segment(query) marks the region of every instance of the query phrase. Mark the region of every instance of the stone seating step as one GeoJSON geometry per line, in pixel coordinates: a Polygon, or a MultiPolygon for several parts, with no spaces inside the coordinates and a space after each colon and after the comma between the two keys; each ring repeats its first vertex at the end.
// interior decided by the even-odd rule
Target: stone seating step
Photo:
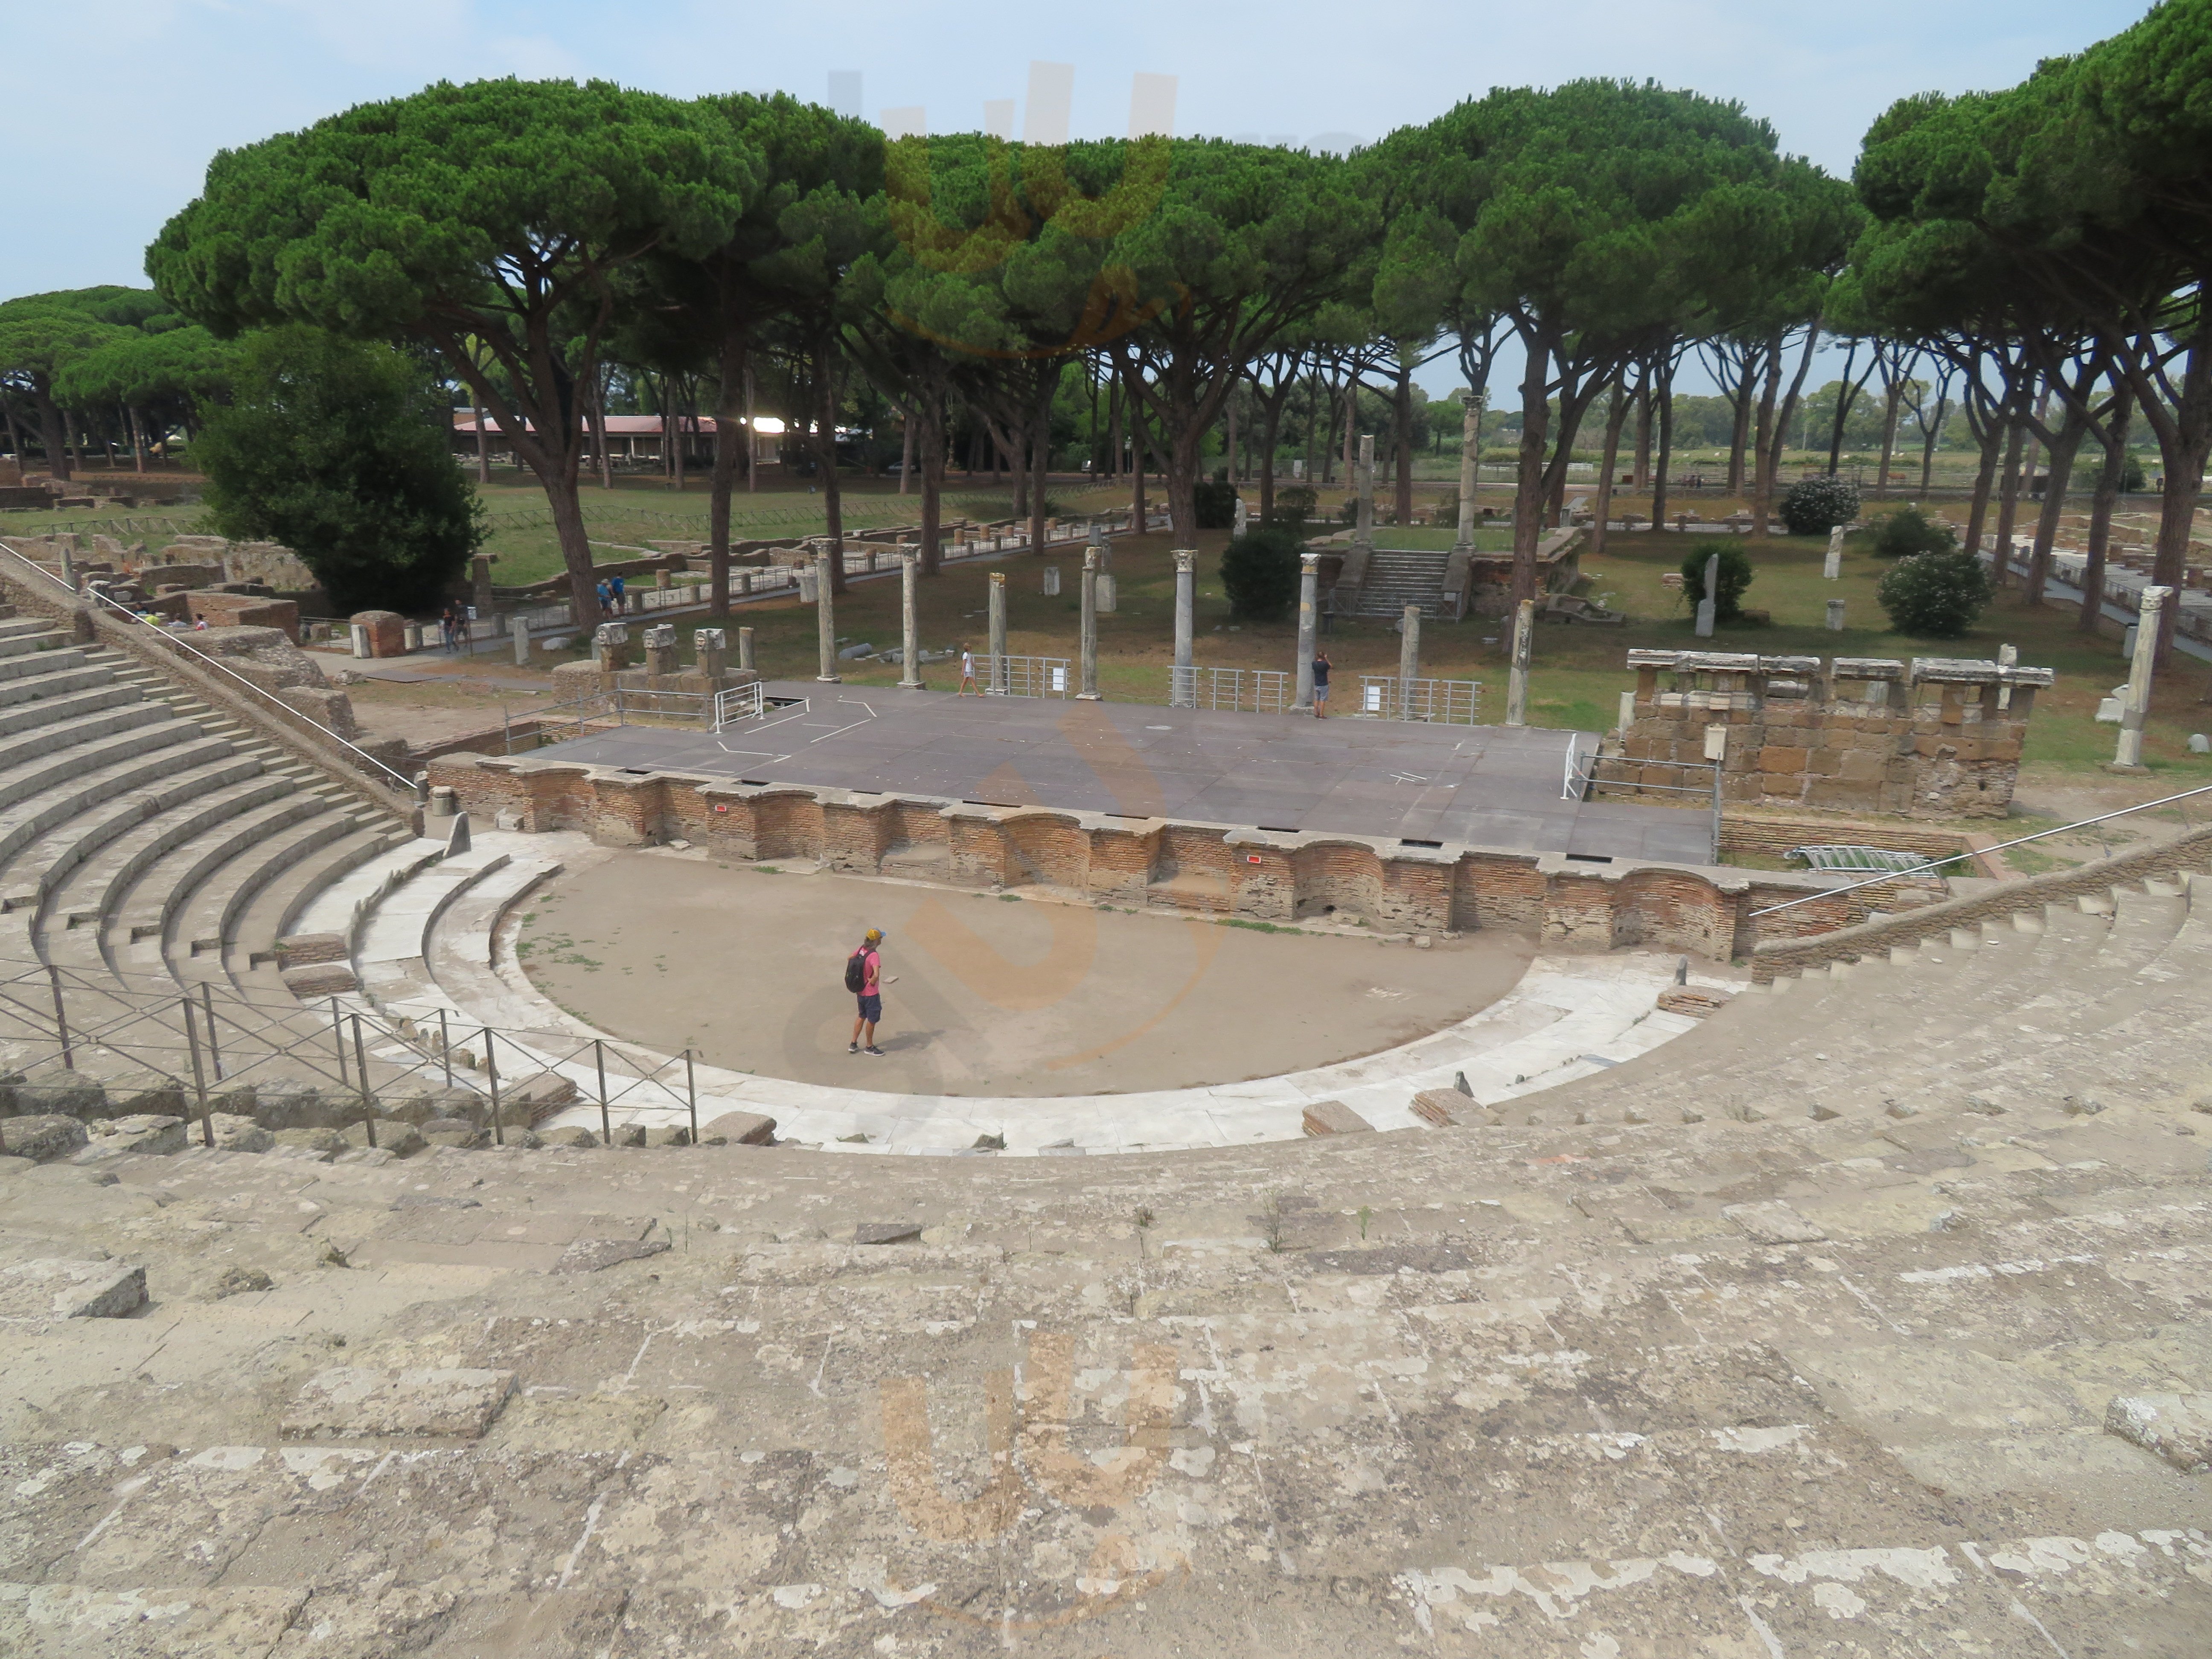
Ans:
{"type": "Polygon", "coordinates": [[[86,736],[64,752],[36,754],[0,771],[0,809],[40,796],[57,783],[90,771],[204,738],[204,734],[191,721],[162,720],[100,734],[86,736]]]}
{"type": "MultiPolygon", "coordinates": [[[[35,723],[27,720],[0,736],[0,774],[4,774],[27,763],[104,738],[155,725],[179,726],[161,705],[110,698],[102,705],[71,708],[34,703],[21,713],[42,713],[48,717],[35,723]]],[[[60,699],[64,705],[75,700],[60,699]]]]}
{"type": "Polygon", "coordinates": [[[64,693],[114,684],[113,676],[106,667],[91,664],[58,667],[39,675],[0,682],[0,709],[15,708],[26,704],[40,703],[64,693]]]}
{"type": "Polygon", "coordinates": [[[56,877],[155,811],[209,789],[257,775],[259,763],[249,756],[239,756],[222,739],[192,738],[125,761],[94,769],[0,812],[0,904],[15,909],[27,895],[44,896],[56,877]]]}
{"type": "Polygon", "coordinates": [[[139,717],[154,720],[169,717],[167,710],[144,702],[137,689],[112,681],[73,690],[58,690],[51,696],[0,708],[0,735],[12,735],[106,709],[119,710],[131,707],[143,711],[139,717]]]}
{"type": "Polygon", "coordinates": [[[170,884],[149,881],[147,896],[127,909],[113,934],[116,948],[152,953],[173,963],[206,958],[219,979],[224,944],[234,936],[236,918],[264,885],[324,847],[368,827],[365,818],[295,794],[266,810],[281,820],[281,833],[248,836],[225,851],[220,861],[195,877],[170,884]]]}

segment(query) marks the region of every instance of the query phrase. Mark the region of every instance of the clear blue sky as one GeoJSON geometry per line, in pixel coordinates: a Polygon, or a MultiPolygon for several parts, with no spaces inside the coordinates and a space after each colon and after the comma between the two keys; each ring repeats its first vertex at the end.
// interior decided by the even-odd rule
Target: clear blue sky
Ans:
{"type": "Polygon", "coordinates": [[[860,113],[921,107],[932,131],[982,127],[987,100],[1015,100],[1018,137],[1032,60],[1073,66],[1068,119],[1074,137],[1118,134],[1127,129],[1134,74],[1175,76],[1175,131],[1340,145],[1419,121],[1495,85],[1547,84],[1582,76],[1646,77],[1734,98],[1776,125],[1784,147],[1845,173],[1867,123],[1897,96],[2000,86],[2130,23],[2144,8],[2108,0],[1865,0],[1847,8],[1784,0],[1556,0],[1540,6],[1484,0],[1370,0],[1350,5],[1198,6],[1136,0],[1106,8],[966,0],[964,4],[574,3],[571,0],[115,0],[97,9],[19,3],[0,9],[12,71],[0,108],[0,296],[104,283],[143,283],[142,251],[167,216],[194,195],[212,154],[434,81],[500,76],[603,77],[675,94],[773,88],[827,101],[833,73],[860,76],[860,113]]]}

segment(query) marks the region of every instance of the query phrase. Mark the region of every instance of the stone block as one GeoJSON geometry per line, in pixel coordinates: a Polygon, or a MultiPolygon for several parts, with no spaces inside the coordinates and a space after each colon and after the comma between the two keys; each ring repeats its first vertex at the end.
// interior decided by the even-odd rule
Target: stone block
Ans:
{"type": "Polygon", "coordinates": [[[352,993],[359,988],[352,969],[342,962],[283,969],[280,976],[288,991],[302,1000],[352,993]]]}
{"type": "Polygon", "coordinates": [[[212,1130],[215,1150],[249,1153],[265,1152],[276,1144],[274,1135],[251,1117],[230,1114],[210,1113],[208,1122],[212,1130]]]}
{"type": "Polygon", "coordinates": [[[145,1305],[147,1294],[144,1267],[112,1261],[92,1261],[41,1257],[0,1271],[0,1318],[112,1318],[124,1316],[145,1305]]]}
{"type": "Polygon", "coordinates": [[[371,656],[374,658],[398,657],[406,654],[405,638],[406,618],[398,613],[386,611],[372,610],[356,613],[348,620],[353,627],[364,629],[368,635],[371,656]]]}
{"type": "Polygon", "coordinates": [[[687,1146],[690,1144],[689,1129],[681,1126],[667,1126],[647,1128],[644,1133],[643,1145],[647,1147],[687,1146]]]}
{"type": "Polygon", "coordinates": [[[1769,744],[1759,750],[1758,765],[1760,771],[1771,775],[1802,773],[1806,769],[1808,752],[1805,748],[1769,744]]]}
{"type": "Polygon", "coordinates": [[[556,1263],[553,1271],[561,1274],[574,1274],[601,1271],[623,1262],[648,1258],[670,1250],[671,1243],[665,1237],[633,1240],[580,1239],[571,1244],[556,1263]]]}
{"type": "Polygon", "coordinates": [[[1720,1213],[1756,1242],[1772,1244],[1822,1242],[1827,1237],[1821,1229],[1783,1202],[1772,1200],[1723,1206],[1720,1213]]]}
{"type": "Polygon", "coordinates": [[[1340,1101],[1326,1100],[1308,1104],[1302,1114],[1302,1124],[1304,1134],[1312,1137],[1371,1131],[1371,1125],[1340,1101]]]}
{"type": "Polygon", "coordinates": [[[473,1121],[454,1118],[441,1118],[428,1121],[420,1126],[418,1133],[421,1140],[425,1146],[451,1147],[461,1150],[472,1150],[488,1143],[489,1135],[473,1121]]]}
{"type": "Polygon", "coordinates": [[[2115,1396],[2109,1404],[2104,1423],[2106,1430],[2160,1457],[2185,1474],[2192,1474],[2212,1471],[2212,1392],[2115,1396]]]}
{"type": "Polygon", "coordinates": [[[853,1243],[857,1245],[875,1246],[919,1241],[923,1230],[920,1223],[858,1223],[854,1229],[853,1243]]]}
{"type": "Polygon", "coordinates": [[[319,1373],[302,1387],[282,1419],[282,1431],[288,1438],[347,1438],[372,1436],[480,1438],[514,1389],[513,1371],[467,1368],[386,1369],[343,1366],[319,1373]]]}
{"type": "Polygon", "coordinates": [[[538,1138],[544,1146],[555,1147],[591,1148],[598,1146],[598,1139],[592,1131],[580,1126],[569,1125],[547,1128],[538,1133],[538,1138]]]}
{"type": "Polygon", "coordinates": [[[294,968],[332,963],[346,963],[349,958],[348,941],[344,934],[337,932],[289,935],[277,940],[276,948],[285,966],[294,968]]]}
{"type": "Polygon", "coordinates": [[[646,1130],[643,1125],[626,1124],[612,1127],[609,1144],[613,1146],[629,1148],[643,1146],[646,1143],[646,1130]]]}
{"type": "Polygon", "coordinates": [[[185,1126],[181,1117],[155,1114],[133,1114],[91,1124],[91,1143],[85,1150],[91,1152],[125,1152],[151,1155],[167,1155],[185,1150],[185,1126]]]}
{"type": "Polygon", "coordinates": [[[1437,1089],[1420,1091],[1414,1096],[1410,1109],[1415,1116],[1437,1127],[1455,1127],[1470,1120],[1476,1109],[1474,1101],[1454,1089],[1437,1089]]]}
{"type": "Polygon", "coordinates": [[[12,1118],[0,1124],[9,1155],[41,1164],[70,1156],[85,1146],[88,1138],[82,1121],[58,1112],[12,1118]]]}
{"type": "Polygon", "coordinates": [[[272,1132],[273,1150],[285,1151],[296,1155],[312,1156],[325,1161],[330,1158],[349,1149],[349,1145],[342,1133],[335,1127],[322,1126],[286,1128],[272,1132]]]}
{"type": "MultiPolygon", "coordinates": [[[[380,1119],[374,1123],[376,1148],[398,1157],[407,1157],[422,1150],[426,1143],[423,1136],[414,1124],[401,1119],[380,1119]]],[[[368,1122],[362,1121],[349,1125],[341,1133],[349,1147],[365,1150],[369,1145],[368,1122]]]]}
{"type": "Polygon", "coordinates": [[[331,1120],[320,1091],[311,1085],[280,1081],[258,1085],[254,1092],[254,1117],[263,1128],[276,1132],[313,1126],[327,1127],[331,1120]]]}
{"type": "Polygon", "coordinates": [[[502,1091],[501,1100],[502,1113],[511,1110],[519,1121],[533,1127],[553,1113],[574,1102],[578,1093],[575,1084],[570,1079],[549,1070],[532,1075],[514,1087],[502,1091]]]}
{"type": "Polygon", "coordinates": [[[1714,1013],[1730,999],[1728,994],[1686,986],[1675,986],[1662,991],[1656,1000],[1656,1006],[1661,1011],[1702,1019],[1714,1013]]]}
{"type": "Polygon", "coordinates": [[[101,1118],[108,1115],[107,1097],[100,1085],[68,1072],[49,1072],[33,1074],[12,1086],[15,1113],[22,1116],[64,1115],[81,1119],[101,1118]]]}
{"type": "Polygon", "coordinates": [[[184,1086],[177,1079],[148,1069],[112,1076],[103,1080],[109,1113],[115,1116],[164,1115],[182,1117],[186,1110],[184,1086]]]}
{"type": "Polygon", "coordinates": [[[763,1115],[746,1112],[734,1112],[721,1115],[702,1127],[700,1136],[701,1145],[772,1145],[777,1121],[763,1115]]]}

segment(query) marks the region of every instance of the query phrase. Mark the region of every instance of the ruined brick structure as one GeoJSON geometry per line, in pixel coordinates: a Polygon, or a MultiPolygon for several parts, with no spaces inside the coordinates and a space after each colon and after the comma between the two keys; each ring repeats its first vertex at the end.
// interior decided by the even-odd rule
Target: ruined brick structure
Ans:
{"type": "Polygon", "coordinates": [[[2052,670],[1949,659],[1893,659],[1635,649],[1627,659],[1638,675],[1633,720],[1600,760],[1595,781],[1606,793],[1618,795],[1639,785],[1681,786],[1685,764],[1720,764],[1724,800],[1924,817],[2003,817],[2009,810],[2035,690],[2053,682],[2052,670]]]}
{"type": "Polygon", "coordinates": [[[477,822],[531,831],[581,830],[605,845],[635,846],[684,839],[730,860],[813,859],[840,872],[925,879],[970,889],[1043,888],[1085,900],[1283,923],[1328,914],[1389,930],[1424,934],[1494,927],[1587,949],[1644,945],[1723,961],[1747,953],[1759,939],[1835,928],[1894,903],[1889,883],[1803,904],[1753,924],[1752,911],[1829,887],[1832,878],[1458,846],[1411,846],[1386,839],[1310,831],[1284,831],[1047,808],[1006,807],[918,796],[741,782],[732,779],[458,753],[430,762],[431,784],[451,787],[477,822]]]}

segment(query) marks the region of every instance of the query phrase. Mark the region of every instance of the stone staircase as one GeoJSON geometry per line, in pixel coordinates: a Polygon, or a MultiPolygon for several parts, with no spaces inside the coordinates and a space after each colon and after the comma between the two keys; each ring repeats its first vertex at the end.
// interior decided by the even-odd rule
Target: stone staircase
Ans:
{"type": "MultiPolygon", "coordinates": [[[[1670,1655],[2199,1655],[2212,1614],[2211,1308],[2204,880],[2191,875],[1734,999],[1686,1038],[1519,1103],[1498,1124],[1108,1159],[852,1160],[786,1147],[349,1154],[335,1163],[198,1149],[76,1166],[0,1164],[0,1650],[33,1655],[568,1655],[767,1650],[1097,1653],[1670,1655]]],[[[498,866],[435,908],[452,916],[507,870],[498,866]]]]}
{"type": "Polygon", "coordinates": [[[1443,587],[1450,555],[1447,552],[1406,551],[1376,549],[1370,553],[1363,581],[1350,597],[1339,596],[1338,611],[1352,615],[1398,617],[1407,605],[1419,605],[1425,618],[1450,618],[1451,606],[1443,587]]]}

